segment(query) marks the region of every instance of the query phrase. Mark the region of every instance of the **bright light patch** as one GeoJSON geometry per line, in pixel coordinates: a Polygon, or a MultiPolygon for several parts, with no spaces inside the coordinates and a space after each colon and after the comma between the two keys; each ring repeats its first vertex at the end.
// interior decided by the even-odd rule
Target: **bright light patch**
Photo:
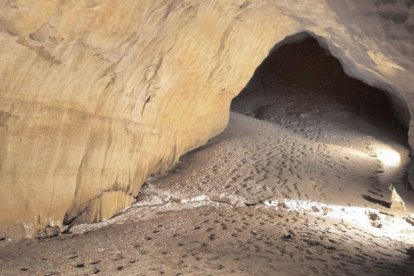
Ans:
{"type": "Polygon", "coordinates": [[[396,167],[400,166],[401,162],[401,158],[400,154],[396,151],[391,149],[383,148],[381,148],[376,151],[376,152],[378,159],[382,162],[384,166],[392,167],[396,167]]]}
{"type": "Polygon", "coordinates": [[[357,226],[377,236],[389,237],[388,238],[410,244],[414,243],[414,227],[403,218],[401,217],[396,217],[382,213],[377,209],[362,207],[343,206],[312,201],[308,201],[289,199],[285,199],[281,200],[265,200],[263,203],[266,207],[279,209],[281,208],[291,212],[307,211],[309,214],[321,217],[344,221],[357,226]]]}

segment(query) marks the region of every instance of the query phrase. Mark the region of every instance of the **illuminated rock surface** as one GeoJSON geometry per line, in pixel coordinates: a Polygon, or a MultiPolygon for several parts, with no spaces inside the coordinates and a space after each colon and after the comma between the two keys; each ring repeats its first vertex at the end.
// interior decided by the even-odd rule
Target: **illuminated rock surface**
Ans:
{"type": "Polygon", "coordinates": [[[0,8],[0,235],[21,236],[45,235],[42,229],[68,223],[93,222],[108,218],[129,206],[135,199],[142,183],[149,175],[170,168],[183,153],[200,146],[227,126],[230,102],[243,88],[271,49],[286,37],[306,31],[316,37],[342,64],[346,73],[371,85],[390,91],[402,121],[410,119],[404,106],[414,107],[414,58],[414,6],[412,1],[345,1],[270,1],[162,1],[158,0],[76,1],[2,1],[0,8]]]}

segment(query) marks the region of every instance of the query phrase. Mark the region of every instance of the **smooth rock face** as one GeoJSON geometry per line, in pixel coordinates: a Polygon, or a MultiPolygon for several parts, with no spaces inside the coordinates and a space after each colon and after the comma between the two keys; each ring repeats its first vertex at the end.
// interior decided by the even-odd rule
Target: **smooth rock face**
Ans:
{"type": "MultiPolygon", "coordinates": [[[[201,145],[224,129],[228,120],[230,102],[246,84],[262,60],[287,37],[304,32],[311,34],[343,64],[346,73],[367,83],[389,91],[402,119],[409,121],[406,105],[411,112],[414,105],[414,1],[408,1],[262,0],[194,1],[128,0],[50,1],[0,0],[0,235],[31,237],[63,223],[95,222],[108,218],[129,206],[137,195],[144,180],[151,174],[169,169],[182,154],[201,145]]],[[[413,133],[409,142],[414,145],[413,133]]]]}

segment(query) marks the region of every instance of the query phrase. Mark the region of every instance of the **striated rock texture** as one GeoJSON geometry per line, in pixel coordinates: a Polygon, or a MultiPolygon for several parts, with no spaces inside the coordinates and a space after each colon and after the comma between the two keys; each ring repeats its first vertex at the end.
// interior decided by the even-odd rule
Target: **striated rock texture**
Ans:
{"type": "MultiPolygon", "coordinates": [[[[203,144],[226,127],[231,99],[241,91],[263,59],[278,45],[301,38],[293,35],[305,32],[313,36],[342,62],[346,73],[371,85],[388,90],[402,120],[408,121],[414,105],[414,0],[347,1],[325,0],[201,0],[0,0],[0,236],[41,236],[63,224],[100,221],[118,213],[132,203],[144,180],[151,174],[169,169],[182,154],[203,144]]],[[[412,132],[410,142],[414,145],[414,136],[412,132]]]]}

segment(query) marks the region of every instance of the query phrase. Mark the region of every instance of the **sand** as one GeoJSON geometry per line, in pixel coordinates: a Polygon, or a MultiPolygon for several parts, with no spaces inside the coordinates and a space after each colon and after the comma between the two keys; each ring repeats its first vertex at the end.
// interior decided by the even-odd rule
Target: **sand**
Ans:
{"type": "Polygon", "coordinates": [[[134,206],[119,216],[101,224],[76,226],[67,234],[49,239],[22,242],[0,241],[0,266],[2,275],[73,275],[98,273],[104,275],[303,275],[413,275],[414,261],[407,252],[412,246],[414,227],[403,221],[377,211],[384,208],[362,198],[362,194],[374,195],[386,193],[386,183],[381,183],[378,176],[378,159],[370,156],[363,143],[353,149],[363,153],[354,156],[336,144],[314,143],[277,124],[262,121],[239,114],[232,114],[229,128],[205,147],[187,155],[173,171],[150,179],[134,206]],[[378,221],[384,225],[378,229],[370,218],[370,210],[379,215],[378,221]]]}

